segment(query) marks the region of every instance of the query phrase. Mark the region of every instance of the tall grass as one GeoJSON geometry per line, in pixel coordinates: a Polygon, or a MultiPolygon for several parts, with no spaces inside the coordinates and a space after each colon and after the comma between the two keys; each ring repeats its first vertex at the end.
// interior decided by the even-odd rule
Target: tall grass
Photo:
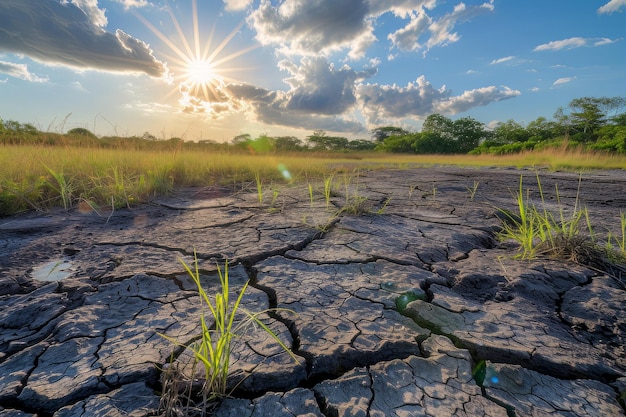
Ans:
{"type": "Polygon", "coordinates": [[[584,152],[577,150],[554,149],[511,155],[416,155],[356,152],[348,154],[330,153],[252,154],[212,148],[159,147],[154,149],[119,147],[115,148],[29,145],[0,145],[0,216],[26,210],[37,210],[57,206],[68,208],[83,200],[96,207],[102,205],[120,207],[138,203],[181,186],[203,186],[218,184],[240,187],[245,183],[254,183],[256,173],[260,180],[279,183],[286,181],[285,170],[289,171],[289,181],[303,181],[316,178],[324,182],[327,203],[333,175],[338,172],[352,172],[357,168],[373,169],[422,167],[435,165],[544,167],[554,169],[626,168],[626,156],[584,152]]]}
{"type": "Polygon", "coordinates": [[[279,182],[286,181],[278,167],[279,163],[288,167],[293,178],[297,180],[305,176],[322,178],[328,167],[329,160],[312,158],[303,155],[267,156],[182,150],[177,152],[141,150],[132,151],[96,148],[58,147],[0,145],[0,216],[27,210],[38,210],[56,206],[68,208],[84,200],[95,206],[101,205],[121,207],[145,201],[154,196],[170,192],[174,187],[189,186],[205,186],[217,184],[241,187],[242,183],[254,181],[256,174],[260,179],[279,182]]]}

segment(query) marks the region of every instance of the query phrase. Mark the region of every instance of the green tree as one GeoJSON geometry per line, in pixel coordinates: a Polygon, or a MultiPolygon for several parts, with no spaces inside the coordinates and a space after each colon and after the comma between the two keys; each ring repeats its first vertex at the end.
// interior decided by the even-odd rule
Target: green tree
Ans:
{"type": "Polygon", "coordinates": [[[389,136],[405,136],[411,133],[403,129],[398,127],[390,126],[385,126],[383,127],[379,127],[372,130],[372,134],[376,142],[381,143],[389,136]]]}
{"type": "Polygon", "coordinates": [[[570,116],[565,113],[564,107],[558,107],[553,116],[555,120],[557,131],[559,134],[563,135],[566,141],[568,140],[571,132],[572,124],[572,120],[570,116]]]}
{"type": "Polygon", "coordinates": [[[326,150],[333,151],[337,150],[346,149],[348,145],[348,139],[344,137],[339,137],[327,136],[323,130],[316,130],[313,134],[307,137],[307,141],[311,144],[311,148],[315,150],[326,150]]]}
{"type": "Polygon", "coordinates": [[[557,125],[554,121],[550,121],[543,117],[538,117],[537,119],[528,123],[526,130],[530,136],[529,139],[536,142],[540,141],[544,141],[552,138],[557,135],[558,129],[557,125]]]}
{"type": "Polygon", "coordinates": [[[606,106],[605,101],[601,98],[584,97],[574,99],[568,104],[572,109],[571,116],[573,124],[580,134],[575,137],[582,142],[589,142],[597,139],[597,135],[595,131],[605,124],[605,118],[606,114],[602,111],[601,107],[606,106]]]}
{"type": "Polygon", "coordinates": [[[609,117],[609,113],[613,111],[613,116],[617,115],[619,110],[626,105],[626,97],[602,97],[595,100],[598,106],[602,111],[606,117],[609,117]]]}
{"type": "Polygon", "coordinates": [[[626,113],[622,113],[615,116],[610,119],[612,123],[613,124],[617,126],[626,126],[626,113]]]}
{"type": "Polygon", "coordinates": [[[248,133],[243,133],[243,134],[235,136],[235,137],[231,139],[230,143],[239,148],[243,148],[246,149],[252,140],[252,136],[248,133]]]}
{"type": "Polygon", "coordinates": [[[449,139],[453,139],[454,135],[453,133],[454,129],[452,120],[440,114],[430,114],[425,120],[422,127],[422,133],[433,133],[443,138],[449,139]]]}
{"type": "Polygon", "coordinates": [[[248,140],[247,145],[248,149],[255,152],[262,153],[272,152],[275,148],[275,139],[264,134],[253,140],[248,140]]]}
{"type": "Polygon", "coordinates": [[[520,124],[511,119],[505,122],[499,122],[493,130],[491,141],[495,144],[506,144],[527,141],[530,135],[528,131],[520,124]]]}
{"type": "Polygon", "coordinates": [[[297,151],[303,149],[303,144],[301,140],[293,136],[282,136],[274,138],[274,145],[276,150],[285,151],[297,151]]]}
{"type": "Polygon", "coordinates": [[[376,143],[370,140],[364,139],[357,139],[348,142],[346,149],[351,150],[360,150],[362,151],[373,150],[377,147],[376,143]]]}
{"type": "Polygon", "coordinates": [[[96,138],[97,136],[87,129],[78,127],[76,128],[70,129],[67,133],[67,135],[76,136],[82,136],[92,138],[96,138]]]}
{"type": "Polygon", "coordinates": [[[448,154],[455,153],[457,148],[454,140],[440,136],[439,134],[428,132],[422,132],[415,135],[412,147],[415,153],[422,154],[448,154]]]}
{"type": "Polygon", "coordinates": [[[381,143],[376,146],[376,150],[395,153],[414,153],[415,151],[413,147],[416,138],[421,134],[417,133],[399,136],[401,135],[391,135],[384,139],[383,143],[381,143]]]}
{"type": "Polygon", "coordinates": [[[468,153],[479,145],[481,141],[487,139],[489,136],[489,132],[487,132],[483,123],[471,117],[466,117],[455,120],[453,123],[452,135],[455,142],[455,148],[454,152],[463,153],[468,153]]]}
{"type": "Polygon", "coordinates": [[[461,118],[454,121],[440,114],[431,114],[425,120],[422,129],[422,133],[427,133],[435,135],[428,138],[429,142],[433,140],[438,136],[443,143],[438,148],[446,151],[440,153],[467,153],[478,146],[481,141],[489,138],[489,132],[486,131],[484,124],[470,117],[461,118]]]}

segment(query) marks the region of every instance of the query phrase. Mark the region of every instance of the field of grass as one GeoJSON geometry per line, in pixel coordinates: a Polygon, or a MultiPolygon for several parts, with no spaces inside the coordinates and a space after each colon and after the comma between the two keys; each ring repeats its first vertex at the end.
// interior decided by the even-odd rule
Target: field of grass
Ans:
{"type": "Polygon", "coordinates": [[[405,168],[438,165],[539,167],[553,170],[626,169],[626,157],[576,151],[555,150],[499,156],[489,155],[415,155],[380,153],[323,153],[303,152],[287,154],[252,154],[236,150],[194,149],[149,150],[143,149],[112,149],[66,146],[0,145],[0,217],[27,210],[41,210],[53,207],[73,207],[79,204],[88,205],[95,209],[102,206],[117,208],[144,202],[157,195],[167,194],[177,187],[193,186],[226,185],[237,189],[260,178],[265,182],[283,182],[320,180],[334,173],[363,169],[405,168]]]}

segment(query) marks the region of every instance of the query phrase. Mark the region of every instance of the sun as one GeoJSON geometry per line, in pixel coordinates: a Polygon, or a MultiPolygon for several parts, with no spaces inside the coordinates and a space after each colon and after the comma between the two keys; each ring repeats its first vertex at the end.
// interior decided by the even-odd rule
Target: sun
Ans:
{"type": "Polygon", "coordinates": [[[197,0],[192,0],[192,30],[191,34],[187,34],[166,1],[166,9],[170,16],[176,31],[177,36],[167,36],[151,23],[140,15],[136,15],[174,54],[163,53],[170,63],[172,80],[176,86],[170,94],[177,92],[183,93],[182,101],[186,103],[191,101],[209,106],[213,103],[223,103],[228,99],[227,84],[237,80],[226,74],[246,69],[232,66],[226,67],[224,65],[254,49],[257,45],[235,51],[229,54],[222,54],[229,43],[239,32],[245,21],[241,21],[221,42],[213,44],[214,25],[207,37],[201,41],[201,36],[197,5],[197,0]]]}
{"type": "Polygon", "coordinates": [[[182,83],[186,85],[190,93],[195,96],[201,98],[206,101],[211,101],[217,99],[220,95],[220,91],[224,84],[224,81],[211,59],[201,58],[185,59],[185,65],[181,69],[182,75],[180,78],[182,83]]]}
{"type": "Polygon", "coordinates": [[[205,59],[194,59],[188,62],[186,72],[186,77],[188,82],[193,85],[201,86],[213,83],[218,76],[211,62],[205,59]]]}

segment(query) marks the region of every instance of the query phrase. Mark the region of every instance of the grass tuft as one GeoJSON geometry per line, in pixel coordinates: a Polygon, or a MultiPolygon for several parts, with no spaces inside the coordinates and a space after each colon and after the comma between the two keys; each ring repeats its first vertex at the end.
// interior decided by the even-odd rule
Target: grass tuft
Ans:
{"type": "Polygon", "coordinates": [[[573,212],[567,215],[556,186],[557,214],[548,211],[542,186],[538,174],[537,181],[541,202],[541,209],[530,199],[529,192],[524,193],[522,176],[520,179],[519,189],[515,195],[517,206],[517,212],[513,213],[505,209],[498,209],[498,217],[502,220],[501,240],[515,240],[520,246],[517,258],[524,259],[531,259],[542,256],[571,261],[604,271],[622,280],[623,275],[626,271],[626,252],[623,247],[626,242],[626,216],[621,212],[621,236],[617,237],[609,232],[606,243],[602,245],[598,241],[587,209],[579,206],[580,178],[573,212]]]}
{"type": "Polygon", "coordinates": [[[162,403],[167,404],[166,416],[170,417],[182,415],[189,415],[187,411],[180,415],[180,410],[202,410],[199,415],[204,416],[213,403],[227,395],[233,341],[239,337],[249,325],[256,325],[262,329],[273,339],[298,363],[298,359],[280,339],[260,318],[267,310],[252,314],[240,306],[249,283],[245,283],[236,298],[232,301],[227,261],[223,270],[217,266],[221,290],[211,297],[204,289],[201,282],[197,255],[194,254],[194,269],[181,260],[183,266],[196,285],[201,307],[199,320],[200,334],[197,341],[186,345],[180,343],[175,339],[163,334],[160,335],[193,354],[194,362],[192,368],[194,372],[198,364],[204,371],[204,380],[197,399],[193,392],[193,375],[187,375],[171,367],[169,373],[164,376],[163,398],[167,399],[162,403]],[[178,393],[181,386],[189,387],[185,395],[179,396],[178,393]],[[189,379],[188,384],[181,383],[178,379],[189,379]],[[245,318],[240,320],[241,312],[245,318]]]}

